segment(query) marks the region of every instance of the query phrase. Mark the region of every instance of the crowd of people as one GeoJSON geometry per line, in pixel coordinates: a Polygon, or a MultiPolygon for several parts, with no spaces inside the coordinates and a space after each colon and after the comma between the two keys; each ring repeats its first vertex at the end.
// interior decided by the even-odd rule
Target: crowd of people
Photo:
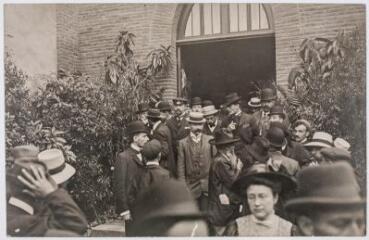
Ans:
{"type": "MultiPolygon", "coordinates": [[[[138,105],[137,120],[128,124],[126,130],[130,144],[115,160],[113,172],[113,191],[117,216],[124,220],[126,236],[365,236],[365,203],[353,168],[349,142],[339,137],[335,138],[330,134],[321,130],[313,132],[314,128],[305,118],[290,123],[284,108],[277,100],[276,90],[270,88],[262,89],[260,96],[251,98],[245,109],[241,104],[241,97],[236,93],[229,93],[218,110],[210,100],[202,100],[198,97],[191,98],[190,104],[186,98],[174,98],[171,102],[151,99],[138,105]]],[[[63,188],[63,184],[74,174],[75,170],[65,162],[62,153],[55,148],[38,153],[38,148],[31,146],[20,146],[13,149],[14,166],[7,172],[8,234],[16,236],[71,236],[84,234],[87,224],[82,212],[63,188]],[[34,201],[40,197],[42,201],[34,201]]]]}

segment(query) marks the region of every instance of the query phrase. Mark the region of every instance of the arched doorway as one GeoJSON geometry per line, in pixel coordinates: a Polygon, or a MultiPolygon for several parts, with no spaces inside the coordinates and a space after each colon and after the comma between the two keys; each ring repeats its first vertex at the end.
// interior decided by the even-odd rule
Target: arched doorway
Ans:
{"type": "Polygon", "coordinates": [[[212,100],[218,107],[222,102],[225,95],[230,92],[237,92],[246,100],[250,97],[250,93],[256,90],[254,82],[266,82],[275,79],[275,46],[274,27],[271,9],[265,4],[251,4],[247,3],[231,4],[207,3],[198,3],[194,4],[187,4],[183,6],[177,29],[177,38],[176,42],[177,50],[178,94],[190,97],[198,96],[202,98],[212,100]],[[188,82],[190,87],[186,88],[188,82]]]}

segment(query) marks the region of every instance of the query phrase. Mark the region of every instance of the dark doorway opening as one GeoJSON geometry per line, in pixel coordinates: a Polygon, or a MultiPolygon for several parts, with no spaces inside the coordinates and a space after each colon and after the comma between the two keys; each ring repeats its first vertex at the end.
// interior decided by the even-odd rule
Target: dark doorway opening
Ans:
{"type": "Polygon", "coordinates": [[[181,46],[182,66],[187,76],[187,80],[191,82],[191,97],[198,96],[204,99],[212,100],[217,107],[223,103],[225,95],[231,92],[236,92],[246,101],[251,97],[250,93],[257,90],[254,85],[254,81],[258,81],[267,83],[275,80],[275,39],[273,35],[270,37],[263,37],[223,41],[207,43],[200,43],[181,46]]]}

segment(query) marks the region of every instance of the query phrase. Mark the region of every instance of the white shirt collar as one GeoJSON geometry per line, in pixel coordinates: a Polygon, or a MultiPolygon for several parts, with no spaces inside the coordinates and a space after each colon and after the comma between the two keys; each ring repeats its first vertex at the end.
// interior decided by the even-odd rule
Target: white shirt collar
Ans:
{"type": "Polygon", "coordinates": [[[190,136],[191,138],[194,142],[199,143],[201,140],[202,134],[201,133],[197,136],[192,132],[190,132],[190,136]]]}
{"type": "Polygon", "coordinates": [[[148,166],[152,165],[156,165],[159,166],[159,162],[155,161],[149,161],[145,164],[148,166]]]}
{"type": "Polygon", "coordinates": [[[15,197],[10,197],[8,204],[9,202],[9,204],[19,208],[23,210],[31,215],[35,214],[34,213],[34,210],[32,206],[22,200],[15,197]]]}

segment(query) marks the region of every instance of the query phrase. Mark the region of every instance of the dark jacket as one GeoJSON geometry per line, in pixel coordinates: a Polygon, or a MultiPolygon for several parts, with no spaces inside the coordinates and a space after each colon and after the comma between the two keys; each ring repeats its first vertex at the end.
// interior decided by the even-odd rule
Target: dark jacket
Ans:
{"type": "MultiPolygon", "coordinates": [[[[270,125],[269,120],[269,113],[263,116],[263,111],[261,110],[259,110],[252,115],[254,120],[254,122],[259,129],[259,136],[265,136],[267,131],[268,130],[270,125]]],[[[287,128],[290,124],[289,120],[286,114],[286,117],[283,122],[283,123],[287,128]]]]}
{"type": "Polygon", "coordinates": [[[254,126],[256,124],[255,120],[252,115],[247,114],[243,112],[242,112],[238,115],[233,114],[228,116],[222,123],[222,128],[227,128],[232,121],[236,123],[236,129],[232,132],[234,135],[235,136],[239,136],[239,132],[242,128],[246,128],[250,126],[254,126]]]}
{"type": "Polygon", "coordinates": [[[138,152],[130,147],[123,152],[119,154],[115,164],[113,175],[113,191],[115,199],[116,205],[116,212],[119,214],[125,211],[129,210],[128,201],[129,198],[128,195],[134,177],[141,173],[144,169],[144,165],[141,160],[137,156],[138,152]]]}
{"type": "Polygon", "coordinates": [[[179,141],[178,154],[177,174],[179,179],[185,180],[194,197],[196,198],[200,196],[202,192],[208,192],[208,181],[209,171],[212,159],[212,147],[208,142],[214,137],[203,134],[199,143],[194,143],[200,145],[201,158],[199,161],[195,161],[192,155],[191,142],[193,141],[190,136],[187,137],[179,141]]]}
{"type": "Polygon", "coordinates": [[[217,123],[213,131],[210,130],[212,129],[210,129],[208,124],[206,122],[204,125],[203,132],[204,134],[214,136],[215,132],[220,131],[221,127],[221,123],[219,119],[218,119],[217,123]]]}
{"type": "Polygon", "coordinates": [[[211,167],[209,175],[209,199],[208,210],[209,220],[213,225],[220,226],[225,226],[229,221],[238,218],[239,210],[241,202],[238,196],[230,190],[232,185],[239,175],[239,171],[236,166],[234,166],[222,155],[218,153],[215,158],[211,167]],[[230,201],[230,205],[222,205],[218,196],[222,194],[226,194],[230,201]]]}
{"type": "MultiPolygon", "coordinates": [[[[130,209],[134,209],[133,205],[135,204],[137,196],[143,193],[153,184],[167,180],[170,178],[170,174],[168,170],[165,169],[159,165],[152,165],[149,163],[146,167],[141,173],[134,177],[133,182],[132,180],[132,185],[129,191],[129,203],[130,209]]],[[[135,213],[133,212],[131,213],[132,217],[134,218],[135,213]]]]}
{"type": "Polygon", "coordinates": [[[287,144],[285,149],[282,152],[282,154],[290,158],[294,159],[299,162],[300,167],[307,166],[311,161],[312,156],[311,155],[305,148],[302,144],[294,141],[288,141],[288,144],[287,144]]]}
{"type": "Polygon", "coordinates": [[[83,213],[67,192],[63,189],[60,188],[50,194],[43,200],[37,201],[37,205],[32,205],[33,209],[33,213],[28,212],[17,206],[12,204],[13,201],[8,200],[7,207],[7,233],[11,236],[25,236],[29,237],[40,236],[44,236],[48,230],[54,229],[67,231],[82,235],[86,232],[88,223],[83,213]]]}
{"type": "Polygon", "coordinates": [[[176,172],[173,148],[173,144],[172,139],[171,132],[167,125],[166,124],[161,122],[153,131],[151,138],[160,141],[162,147],[161,154],[160,165],[164,168],[168,170],[174,177],[176,172]]]}

